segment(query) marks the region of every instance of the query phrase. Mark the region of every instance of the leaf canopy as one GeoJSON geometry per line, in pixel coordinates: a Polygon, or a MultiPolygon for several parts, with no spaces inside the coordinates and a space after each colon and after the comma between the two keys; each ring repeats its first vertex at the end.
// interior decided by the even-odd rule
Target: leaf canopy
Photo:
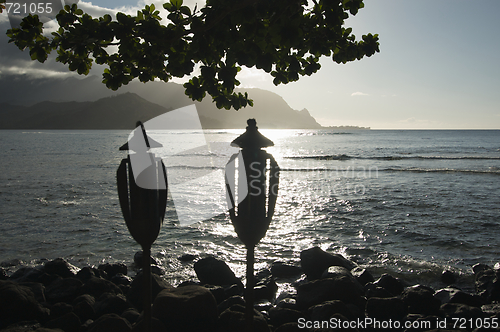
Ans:
{"type": "Polygon", "coordinates": [[[236,77],[242,66],[260,69],[272,75],[274,85],[297,81],[301,76],[311,75],[320,69],[319,59],[323,56],[331,57],[335,63],[347,63],[379,52],[378,35],[366,34],[358,42],[350,29],[344,27],[345,21],[350,15],[355,15],[364,5],[362,0],[313,0],[311,4],[305,0],[207,0],[204,8],[192,10],[183,4],[183,0],[171,0],[162,6],[168,11],[168,23],[161,24],[160,12],[152,5],[147,5],[134,16],[118,12],[115,20],[109,15],[93,18],[74,5],[65,7],[56,17],[60,28],[49,37],[43,35],[43,25],[35,15],[26,17],[19,28],[10,29],[7,33],[13,43],[22,50],[28,48],[32,59],[44,62],[52,51],[57,51],[56,61],[66,64],[70,70],[87,76],[93,63],[105,65],[103,80],[107,87],[114,90],[136,78],[143,82],[159,79],[166,82],[175,77],[181,78],[196,73],[184,86],[186,94],[194,100],[201,101],[207,94],[211,96],[218,108],[237,109],[253,104],[247,95],[233,91],[240,83],[236,77]]]}

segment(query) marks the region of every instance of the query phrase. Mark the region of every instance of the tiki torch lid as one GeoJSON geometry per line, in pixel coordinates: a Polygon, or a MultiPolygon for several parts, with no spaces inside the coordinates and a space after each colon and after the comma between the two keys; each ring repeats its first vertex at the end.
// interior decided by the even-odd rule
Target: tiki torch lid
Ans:
{"type": "Polygon", "coordinates": [[[246,131],[241,135],[231,142],[231,146],[235,147],[239,147],[243,149],[260,149],[265,147],[274,146],[273,142],[261,134],[258,130],[255,119],[248,119],[247,122],[248,126],[246,127],[246,131]]]}
{"type": "Polygon", "coordinates": [[[162,144],[156,141],[147,135],[143,124],[140,120],[136,124],[136,128],[133,133],[133,136],[123,145],[118,150],[135,150],[130,148],[129,142],[133,143],[131,145],[137,147],[135,148],[145,145],[146,149],[163,147],[162,144]]]}

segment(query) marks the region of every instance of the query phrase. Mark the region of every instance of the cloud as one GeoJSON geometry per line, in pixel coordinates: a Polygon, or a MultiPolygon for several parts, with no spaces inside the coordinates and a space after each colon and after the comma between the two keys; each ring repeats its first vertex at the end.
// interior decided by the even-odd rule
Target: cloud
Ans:
{"type": "MultiPolygon", "coordinates": [[[[0,33],[0,76],[23,75],[34,78],[60,76],[81,76],[74,72],[70,72],[66,65],[54,61],[57,55],[54,51],[43,64],[30,59],[29,50],[21,51],[13,44],[8,43],[9,37],[4,33],[0,33]]],[[[117,12],[123,12],[130,15],[136,15],[138,10],[143,9],[145,5],[155,4],[156,9],[160,11],[160,15],[163,19],[162,24],[166,24],[168,12],[163,7],[164,0],[138,0],[136,5],[132,5],[118,6],[112,9],[98,6],[89,1],[79,1],[78,6],[86,13],[95,18],[108,14],[115,18],[117,12]]],[[[0,31],[6,31],[11,28],[6,11],[0,15],[0,31]]],[[[198,10],[205,5],[205,0],[184,0],[184,4],[193,10],[196,4],[198,10]]],[[[58,28],[57,22],[54,20],[44,24],[44,33],[48,35],[58,28]]],[[[103,71],[103,66],[97,65],[94,62],[90,74],[101,76],[103,71]]],[[[112,53],[116,51],[116,47],[108,49],[108,52],[112,53]]],[[[196,75],[199,69],[192,74],[191,76],[196,75]]],[[[244,76],[254,74],[246,72],[244,76]]],[[[187,79],[179,79],[184,81],[187,79]]]]}
{"type": "Polygon", "coordinates": [[[355,92],[350,95],[352,96],[368,96],[370,95],[362,92],[357,91],[359,92],[355,92]]]}
{"type": "Polygon", "coordinates": [[[238,73],[238,78],[245,79],[249,79],[261,82],[270,80],[269,79],[269,74],[264,71],[261,69],[253,68],[249,68],[245,66],[242,66],[242,70],[238,73]]]}
{"type": "Polygon", "coordinates": [[[417,119],[414,117],[409,118],[404,120],[402,120],[399,122],[406,123],[413,123],[417,122],[417,119]]]}
{"type": "Polygon", "coordinates": [[[107,14],[111,15],[114,19],[115,17],[117,12],[122,11],[122,12],[126,12],[128,14],[133,14],[138,10],[131,11],[131,7],[123,7],[119,9],[111,9],[97,6],[92,4],[92,2],[87,2],[81,1],[78,3],[78,7],[88,14],[95,18],[96,17],[101,17],[107,14]]]}
{"type": "MultiPolygon", "coordinates": [[[[70,72],[66,65],[56,62],[57,53],[54,51],[49,55],[47,60],[43,63],[31,60],[28,50],[21,51],[13,44],[8,43],[9,37],[3,32],[0,36],[0,72],[0,76],[15,75],[24,75],[35,78],[59,76],[81,76],[74,72],[70,72]]],[[[109,13],[113,18],[116,17],[116,13],[120,11],[130,14],[135,15],[139,7],[121,7],[118,9],[110,9],[96,6],[89,2],[80,1],[78,4],[79,8],[93,17],[101,17],[109,13]]],[[[0,15],[0,31],[6,31],[11,28],[7,15],[4,13],[0,15]]],[[[48,35],[59,27],[56,21],[54,20],[44,24],[44,34],[48,35]]],[[[101,76],[103,71],[103,66],[97,65],[94,62],[90,74],[101,76]]],[[[107,52],[114,52],[115,50],[111,48],[107,52]]]]}
{"type": "Polygon", "coordinates": [[[446,126],[443,127],[442,124],[436,121],[428,119],[421,119],[414,117],[410,117],[410,118],[399,120],[398,123],[400,126],[404,126],[406,128],[418,129],[425,128],[437,128],[441,127],[445,128],[446,126]]]}

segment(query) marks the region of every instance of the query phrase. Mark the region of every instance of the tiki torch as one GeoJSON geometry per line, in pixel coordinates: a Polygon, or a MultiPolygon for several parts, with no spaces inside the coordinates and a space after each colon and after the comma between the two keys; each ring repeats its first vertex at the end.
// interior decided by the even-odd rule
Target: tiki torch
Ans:
{"type": "Polygon", "coordinates": [[[247,123],[246,132],[234,140],[231,145],[242,149],[239,153],[232,156],[226,167],[226,191],[230,217],[236,233],[247,249],[246,289],[245,293],[246,309],[245,318],[248,331],[253,331],[254,279],[254,257],[255,247],[265,235],[269,227],[274,212],[278,192],[279,174],[279,168],[273,156],[262,149],[274,145],[272,141],[262,135],[258,130],[255,119],[249,119],[247,123]],[[238,184],[236,190],[236,180],[238,184]]]}
{"type": "Polygon", "coordinates": [[[136,128],[127,143],[119,149],[129,151],[128,157],[122,160],[117,172],[117,186],[121,209],[128,229],[135,241],[141,245],[143,253],[144,307],[144,321],[145,331],[151,331],[151,304],[152,300],[151,287],[151,246],[158,236],[165,213],[167,201],[167,180],[165,167],[161,159],[157,159],[148,149],[155,147],[162,147],[159,143],[148,137],[143,124],[139,121],[136,128]]]}

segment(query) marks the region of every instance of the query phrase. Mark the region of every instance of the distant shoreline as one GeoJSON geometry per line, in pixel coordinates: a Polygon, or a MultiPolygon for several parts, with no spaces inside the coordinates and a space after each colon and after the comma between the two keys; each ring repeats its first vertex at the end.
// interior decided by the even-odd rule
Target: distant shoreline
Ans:
{"type": "Polygon", "coordinates": [[[371,130],[371,127],[350,126],[349,126],[327,126],[329,127],[324,127],[321,129],[327,129],[344,130],[371,130]]]}

